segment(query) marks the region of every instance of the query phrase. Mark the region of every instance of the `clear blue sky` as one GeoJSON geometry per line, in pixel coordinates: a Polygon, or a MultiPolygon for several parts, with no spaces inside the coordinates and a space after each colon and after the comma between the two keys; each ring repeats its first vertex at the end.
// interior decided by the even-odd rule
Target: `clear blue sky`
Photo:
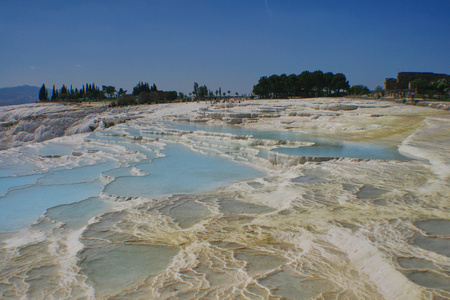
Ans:
{"type": "Polygon", "coordinates": [[[87,82],[99,85],[111,85],[130,91],[140,81],[155,83],[159,89],[190,93],[195,81],[214,91],[220,87],[225,91],[249,93],[262,75],[298,74],[305,70],[344,73],[351,85],[362,84],[372,89],[383,84],[385,77],[395,77],[398,71],[416,71],[442,73],[450,73],[450,0],[405,0],[401,1],[331,0],[153,0],[94,1],[80,0],[67,1],[53,0],[26,1],[0,0],[0,88],[26,84],[60,88],[62,84],[78,87],[87,82]]]}

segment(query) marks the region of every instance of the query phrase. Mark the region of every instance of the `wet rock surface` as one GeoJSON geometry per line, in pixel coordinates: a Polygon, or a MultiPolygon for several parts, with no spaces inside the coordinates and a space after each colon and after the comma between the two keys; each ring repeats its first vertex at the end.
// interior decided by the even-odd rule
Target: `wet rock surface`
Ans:
{"type": "MultiPolygon", "coordinates": [[[[207,103],[189,103],[134,107],[115,111],[104,109],[91,116],[79,115],[79,122],[62,131],[65,135],[90,125],[93,132],[2,151],[0,159],[7,182],[20,181],[9,192],[12,204],[29,199],[33,207],[43,185],[49,185],[41,196],[45,200],[55,188],[71,187],[66,197],[80,191],[93,190],[87,199],[49,208],[30,228],[12,233],[0,232],[0,297],[18,299],[176,299],[322,299],[449,299],[448,272],[450,265],[448,248],[450,144],[448,112],[423,107],[374,101],[350,101],[343,99],[302,99],[298,100],[269,100],[213,106],[207,103]],[[286,139],[285,133],[309,132],[317,137],[366,140],[400,146],[401,150],[422,159],[401,161],[366,159],[300,157],[274,152],[277,146],[296,147],[309,146],[304,142],[286,139]],[[232,161],[263,169],[266,173],[234,182],[243,169],[230,176],[234,183],[199,193],[171,189],[168,196],[152,196],[155,189],[167,183],[189,187],[198,186],[191,181],[203,173],[204,179],[227,174],[214,167],[194,173],[192,167],[211,166],[213,157],[223,159],[228,172],[232,161]],[[332,105],[357,105],[357,109],[332,111],[332,105]],[[256,129],[277,131],[277,135],[259,136],[256,129]],[[241,120],[240,124],[226,125],[232,119],[241,120]],[[207,117],[208,112],[217,113],[221,118],[207,117]],[[39,178],[26,170],[39,170],[39,178]],[[179,160],[169,161],[182,153],[179,160]],[[75,188],[74,182],[84,181],[75,188]],[[128,120],[126,124],[111,125],[128,120]],[[15,175],[21,170],[24,177],[15,175]]],[[[24,120],[41,119],[30,132],[53,132],[50,127],[42,127],[47,116],[23,114],[24,120]]],[[[23,119],[4,117],[4,128],[15,128],[23,119]]],[[[67,117],[77,109],[68,107],[67,117]]],[[[57,201],[63,191],[53,194],[57,201]]],[[[26,132],[21,126],[16,135],[26,132]]]]}
{"type": "Polygon", "coordinates": [[[90,132],[97,130],[101,130],[125,122],[130,119],[136,117],[136,108],[119,108],[97,107],[90,107],[73,105],[37,104],[24,105],[4,107],[0,108],[0,150],[2,150],[23,145],[32,142],[40,142],[67,135],[90,132]]]}

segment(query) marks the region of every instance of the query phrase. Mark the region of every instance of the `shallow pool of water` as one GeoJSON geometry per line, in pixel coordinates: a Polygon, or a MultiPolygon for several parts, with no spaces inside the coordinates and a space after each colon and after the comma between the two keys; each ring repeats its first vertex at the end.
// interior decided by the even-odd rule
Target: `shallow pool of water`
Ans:
{"type": "Polygon", "coordinates": [[[20,295],[16,298],[45,299],[94,298],[235,299],[271,298],[304,299],[339,296],[351,299],[395,299],[399,296],[420,295],[423,286],[428,296],[443,295],[448,267],[448,220],[440,219],[429,220],[416,217],[443,213],[440,208],[445,206],[446,188],[428,193],[424,187],[431,173],[420,161],[396,163],[377,161],[344,160],[301,165],[286,171],[275,168],[266,174],[247,165],[271,168],[266,159],[272,146],[286,144],[269,141],[248,141],[246,134],[256,139],[311,140],[318,143],[315,147],[288,148],[293,151],[310,149],[310,156],[326,156],[395,159],[397,149],[356,143],[335,143],[292,132],[274,132],[250,130],[239,127],[184,123],[164,123],[167,128],[158,128],[158,124],[130,123],[109,132],[120,136],[93,133],[80,145],[37,144],[9,157],[12,151],[0,157],[0,231],[26,230],[15,232],[0,232],[0,256],[4,267],[0,272],[0,295],[20,295]],[[159,139],[134,139],[126,134],[146,136],[152,130],[169,133],[156,135],[159,139]],[[179,134],[171,130],[199,130],[231,134],[179,134]],[[398,204],[403,194],[411,194],[411,201],[398,204]],[[414,220],[417,231],[407,246],[413,227],[410,220],[414,220]],[[374,201],[384,201],[384,207],[377,206],[374,201]],[[217,189],[235,182],[239,183],[224,189],[217,189]],[[44,148],[55,146],[57,151],[44,148]],[[43,157],[44,152],[53,157],[43,157]],[[423,258],[414,257],[418,252],[423,258]]]}
{"type": "Polygon", "coordinates": [[[263,176],[264,173],[222,157],[204,155],[190,151],[187,147],[177,144],[171,143],[161,152],[167,156],[144,162],[135,166],[149,175],[143,176],[126,176],[120,177],[108,184],[105,188],[105,193],[121,196],[146,197],[146,198],[172,194],[185,193],[195,193],[220,187],[230,183],[235,182],[249,178],[263,176]]]}
{"type": "Polygon", "coordinates": [[[291,155],[321,157],[343,157],[365,159],[399,160],[408,160],[409,158],[399,153],[397,148],[365,143],[336,143],[332,144],[317,144],[313,146],[307,146],[292,148],[277,148],[272,150],[277,152],[291,155]]]}
{"type": "Polygon", "coordinates": [[[339,142],[318,137],[312,134],[307,134],[302,132],[286,131],[269,131],[252,129],[236,126],[216,126],[199,123],[177,122],[165,122],[168,127],[184,130],[194,131],[199,130],[211,132],[228,133],[239,135],[250,135],[256,139],[280,140],[314,142],[315,146],[301,147],[280,147],[272,150],[285,154],[302,156],[323,157],[344,157],[366,159],[403,160],[412,159],[401,154],[396,147],[391,147],[380,145],[366,143],[348,142],[339,142]]]}
{"type": "MultiPolygon", "coordinates": [[[[61,205],[80,203],[76,208],[82,207],[94,202],[85,200],[93,197],[97,197],[103,192],[119,196],[148,198],[177,193],[196,193],[213,189],[248,178],[263,176],[263,172],[216,155],[205,155],[191,151],[188,147],[171,142],[162,151],[161,146],[119,137],[114,141],[100,134],[91,134],[88,140],[95,139],[97,144],[116,146],[115,151],[105,152],[101,158],[89,165],[80,162],[80,167],[61,167],[58,163],[65,164],[75,146],[68,143],[44,143],[38,152],[29,151],[29,174],[39,169],[42,153],[50,155],[66,155],[67,159],[63,157],[50,158],[56,162],[54,167],[37,175],[14,176],[16,166],[12,164],[3,164],[2,169],[5,176],[0,178],[0,231],[10,231],[22,229],[30,225],[48,210],[54,216],[56,211],[61,211],[65,206],[55,209],[61,205]],[[161,151],[163,157],[158,157],[157,151],[161,151]]],[[[88,150],[89,143],[78,149],[85,149],[81,159],[99,154],[88,150]]],[[[70,222],[84,221],[83,213],[74,214],[70,222]]]]}
{"type": "Polygon", "coordinates": [[[95,181],[72,184],[48,185],[42,185],[38,184],[10,191],[4,196],[0,198],[0,231],[9,231],[22,229],[30,225],[34,222],[49,208],[63,204],[72,203],[80,201],[91,197],[98,196],[103,188],[103,184],[96,179],[95,181]]]}

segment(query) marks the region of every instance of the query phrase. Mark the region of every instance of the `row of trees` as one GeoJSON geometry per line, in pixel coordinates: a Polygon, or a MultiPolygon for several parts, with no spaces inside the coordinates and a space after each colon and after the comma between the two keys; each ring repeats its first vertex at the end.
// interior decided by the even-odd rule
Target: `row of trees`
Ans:
{"type": "Polygon", "coordinates": [[[117,98],[116,104],[120,105],[123,103],[135,104],[150,103],[169,102],[177,99],[178,95],[176,91],[159,91],[154,83],[151,87],[148,83],[139,82],[133,89],[132,95],[127,95],[127,91],[121,88],[117,92],[116,87],[103,85],[101,89],[95,83],[83,85],[81,89],[66,86],[65,84],[59,89],[57,89],[53,86],[51,97],[49,97],[49,92],[44,83],[39,92],[39,100],[42,101],[91,101],[117,98]]]}
{"type": "MultiPolygon", "coordinates": [[[[189,93],[189,97],[181,92],[178,95],[176,91],[159,91],[154,83],[151,87],[147,82],[139,82],[133,89],[132,95],[125,95],[118,97],[116,102],[111,104],[112,106],[119,105],[119,106],[139,104],[172,102],[178,99],[182,101],[203,100],[211,100],[218,97],[225,97],[227,94],[220,88],[214,92],[208,89],[206,85],[201,86],[195,81],[193,87],[193,92],[189,93]]],[[[232,95],[228,90],[228,98],[232,95]]],[[[236,91],[235,96],[239,95],[236,91]]]]}
{"type": "MultiPolygon", "coordinates": [[[[370,93],[369,89],[365,86],[361,85],[357,85],[350,87],[345,75],[341,73],[334,74],[331,72],[324,73],[320,70],[313,72],[305,71],[300,74],[263,76],[253,88],[253,94],[263,98],[311,97],[330,96],[339,96],[345,93],[356,95],[365,95],[370,93]]],[[[72,101],[112,99],[117,97],[117,101],[111,105],[126,105],[152,103],[172,102],[178,99],[184,100],[188,99],[186,95],[172,91],[160,91],[154,83],[151,87],[148,82],[139,82],[133,89],[132,94],[127,94],[127,91],[120,88],[118,92],[114,86],[107,86],[103,85],[101,89],[93,83],[83,85],[81,89],[63,86],[58,90],[53,85],[52,95],[49,99],[48,91],[44,83],[41,87],[38,98],[42,101],[72,101]]],[[[214,92],[208,89],[206,85],[201,86],[196,82],[194,82],[193,91],[189,96],[194,95],[195,100],[213,99],[219,97],[225,97],[226,93],[220,88],[214,92]]],[[[437,88],[447,87],[440,84],[437,88]]],[[[228,90],[228,98],[232,95],[228,90]]],[[[418,86],[423,83],[417,82],[418,86]]],[[[235,95],[240,96],[236,91],[235,95]]]]}
{"type": "MultiPolygon", "coordinates": [[[[209,100],[220,97],[226,97],[228,92],[228,97],[232,96],[231,95],[231,91],[229,89],[226,94],[226,92],[222,92],[222,90],[220,86],[219,89],[214,92],[213,91],[208,89],[206,85],[201,86],[196,82],[194,82],[193,91],[190,95],[194,95],[195,99],[199,100],[203,100],[207,99],[209,100]]],[[[239,93],[236,92],[234,95],[239,97],[239,93]]]]}
{"type": "Polygon", "coordinates": [[[370,93],[370,91],[368,87],[361,85],[355,85],[350,87],[349,92],[352,95],[366,95],[370,93]]]}
{"type": "Polygon", "coordinates": [[[151,88],[148,82],[144,83],[143,82],[139,82],[133,89],[133,95],[135,96],[139,96],[141,93],[146,92],[148,93],[157,91],[157,88],[155,84],[151,85],[153,86],[151,88]]]}
{"type": "Polygon", "coordinates": [[[261,98],[274,98],[328,96],[336,96],[349,91],[350,87],[345,75],[341,73],[334,74],[331,72],[324,73],[319,70],[314,72],[305,71],[298,75],[294,74],[288,75],[284,74],[280,75],[273,75],[269,77],[265,76],[261,77],[258,82],[253,88],[253,94],[257,95],[261,98]]]}
{"type": "Polygon", "coordinates": [[[81,89],[75,88],[74,90],[71,84],[70,89],[64,85],[59,89],[56,89],[54,84],[53,86],[52,93],[51,97],[49,97],[48,91],[44,83],[39,92],[39,101],[68,101],[91,100],[98,100],[108,98],[113,98],[117,95],[119,96],[127,94],[121,87],[118,93],[114,86],[107,86],[103,85],[101,90],[95,83],[83,85],[81,89]]]}
{"type": "Polygon", "coordinates": [[[149,83],[145,82],[139,82],[133,89],[132,95],[123,95],[118,97],[116,102],[111,106],[117,105],[122,106],[126,105],[143,104],[170,102],[175,101],[178,97],[177,91],[162,91],[158,90],[155,84],[150,87],[149,83]]]}
{"type": "MultiPolygon", "coordinates": [[[[49,92],[44,83],[39,92],[39,101],[83,101],[87,100],[91,101],[117,98],[115,105],[125,105],[149,103],[153,103],[170,102],[178,99],[183,100],[193,100],[181,92],[179,94],[175,91],[160,91],[154,83],[151,87],[148,82],[139,82],[133,89],[132,94],[127,94],[127,91],[121,88],[117,92],[116,87],[103,85],[101,90],[95,83],[83,85],[81,89],[70,87],[63,85],[60,89],[56,89],[54,85],[53,86],[51,97],[49,97],[49,92]]],[[[216,97],[225,97],[227,94],[220,88],[214,92],[208,89],[206,85],[201,86],[196,82],[194,82],[193,92],[189,93],[189,96],[193,95],[196,100],[212,99],[216,97]]],[[[228,89],[228,97],[232,95],[228,89]]],[[[236,91],[235,96],[239,95],[236,91]]]]}

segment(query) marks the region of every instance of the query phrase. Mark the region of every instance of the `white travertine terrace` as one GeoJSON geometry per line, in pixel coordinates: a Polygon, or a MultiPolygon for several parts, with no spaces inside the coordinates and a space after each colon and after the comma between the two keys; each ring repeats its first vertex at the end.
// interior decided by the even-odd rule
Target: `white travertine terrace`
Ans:
{"type": "Polygon", "coordinates": [[[20,231],[0,233],[0,294],[5,298],[75,298],[178,299],[410,299],[450,298],[448,283],[450,223],[450,115],[448,111],[381,101],[320,98],[316,99],[258,100],[232,104],[182,103],[116,108],[92,106],[32,105],[0,108],[2,150],[0,156],[1,165],[33,166],[46,174],[41,183],[59,178],[52,177],[51,171],[113,162],[122,168],[103,172],[98,180],[103,186],[99,198],[112,206],[108,211],[90,218],[83,224],[66,224],[53,215],[64,206],[51,208],[32,225],[20,231]],[[152,174],[152,161],[166,158],[165,149],[172,144],[181,144],[198,153],[214,157],[223,157],[265,171],[261,177],[240,181],[202,193],[171,194],[159,197],[119,194],[116,182],[126,173],[127,182],[139,182],[152,174]],[[399,147],[400,152],[416,159],[403,161],[334,157],[302,157],[274,152],[271,148],[309,146],[312,142],[276,140],[216,131],[175,129],[167,121],[175,120],[259,130],[290,131],[341,141],[364,142],[399,147]],[[61,155],[29,155],[45,148],[50,142],[77,146],[73,152],[61,155]],[[150,154],[149,165],[133,164],[142,160],[150,154]]]}

